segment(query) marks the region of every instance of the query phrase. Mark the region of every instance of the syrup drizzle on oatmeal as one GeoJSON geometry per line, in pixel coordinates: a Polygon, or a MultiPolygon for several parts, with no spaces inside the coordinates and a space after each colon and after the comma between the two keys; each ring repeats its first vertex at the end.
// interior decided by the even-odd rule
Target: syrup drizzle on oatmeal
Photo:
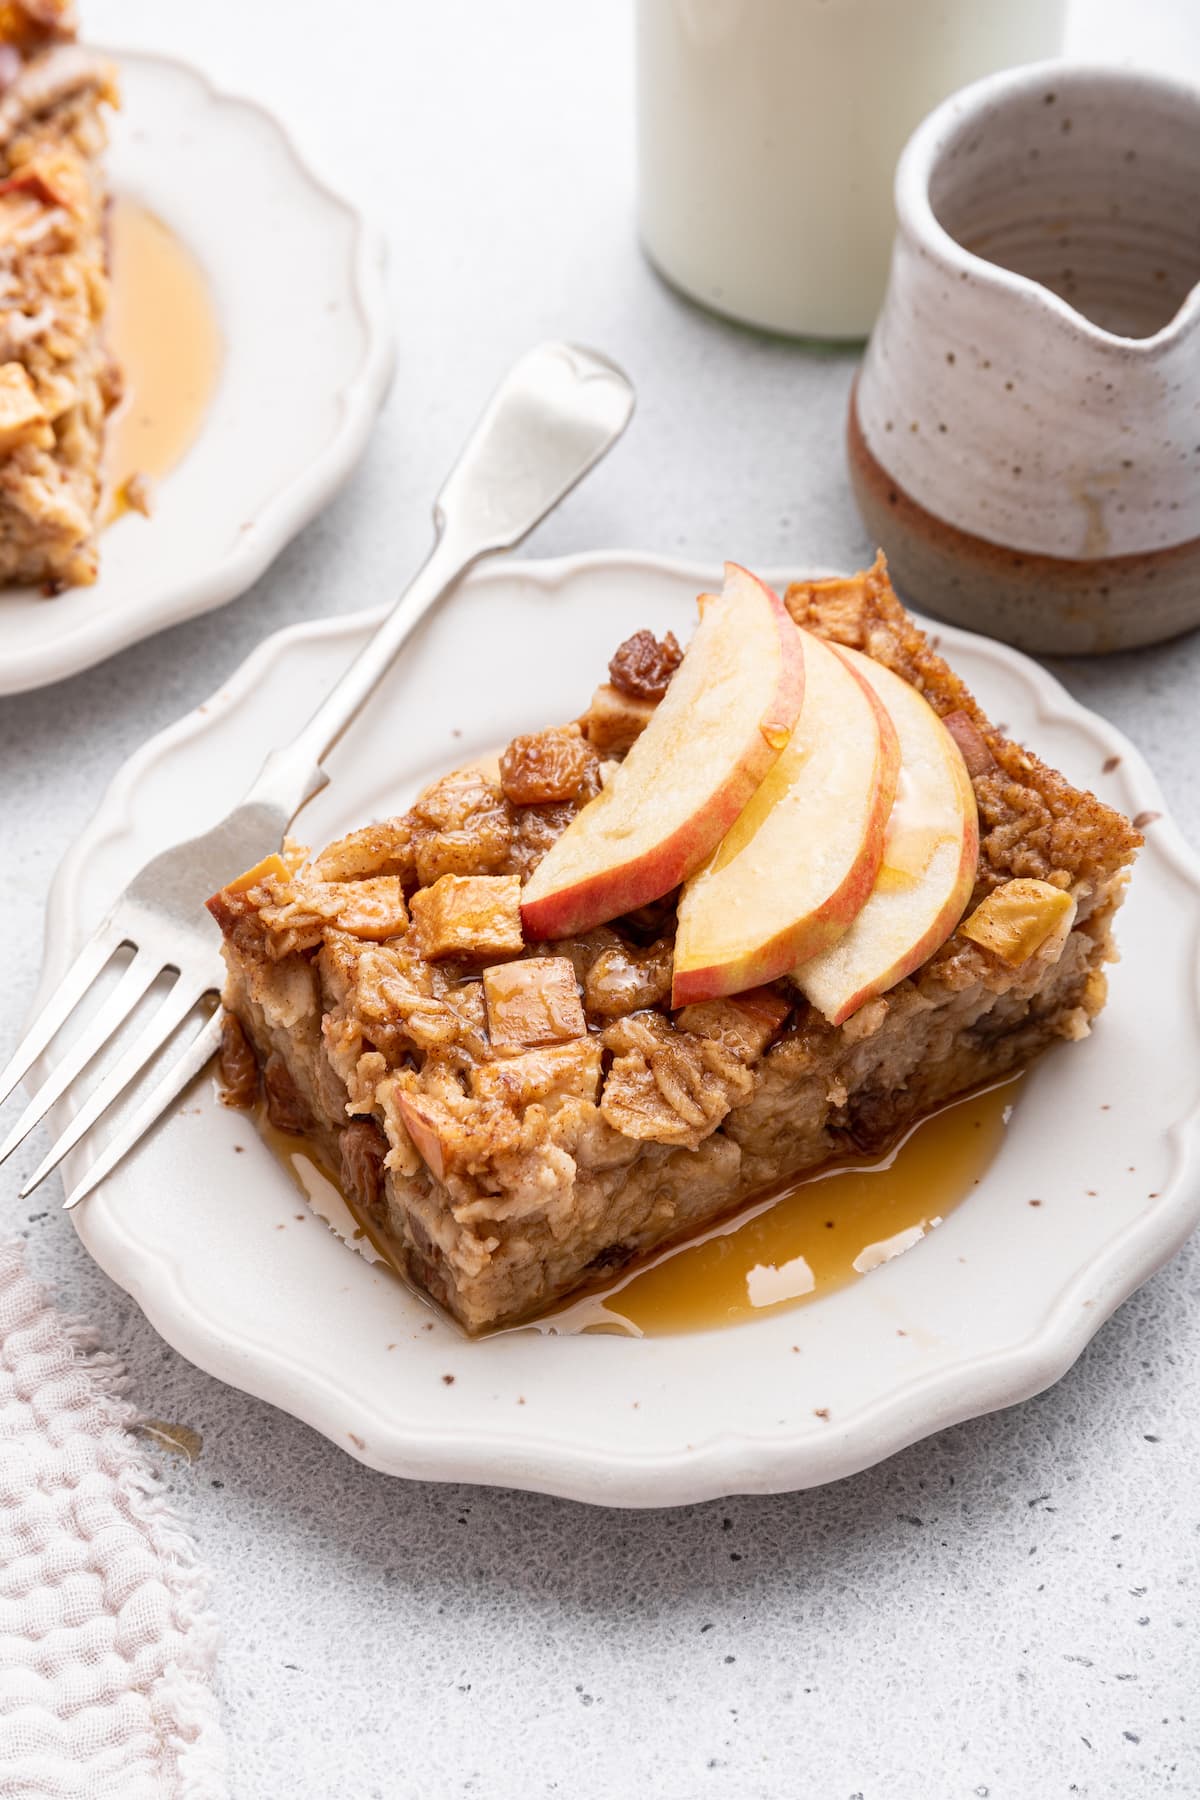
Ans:
{"type": "Polygon", "coordinates": [[[125,395],[108,422],[106,448],[107,517],[111,520],[128,509],[127,483],[139,473],[152,481],[167,474],[181,459],[198,434],[218,379],[223,349],[214,303],[202,269],[192,253],[157,215],[126,196],[115,199],[110,217],[112,288],[108,318],[108,342],[123,371],[125,395]]]}
{"type": "Polygon", "coordinates": [[[323,1162],[313,1154],[304,1138],[278,1129],[267,1118],[264,1106],[260,1103],[253,1114],[258,1133],[280,1162],[309,1206],[344,1242],[364,1256],[368,1262],[398,1274],[387,1240],[334,1179],[323,1162]]]}
{"type": "Polygon", "coordinates": [[[957,1101],[916,1125],[894,1150],[879,1158],[842,1161],[763,1196],[714,1228],[652,1257],[605,1288],[559,1305],[532,1323],[538,1331],[575,1334],[600,1332],[633,1336],[675,1335],[736,1325],[802,1304],[845,1286],[912,1247],[972,1193],[998,1151],[1015,1106],[1020,1076],[957,1101]]]}
{"type": "MultiPolygon", "coordinates": [[[[915,1245],[973,1192],[998,1151],[1015,1106],[1020,1076],[955,1102],[914,1127],[898,1146],[883,1157],[841,1162],[759,1198],[714,1227],[652,1256],[606,1285],[559,1304],[537,1318],[505,1329],[557,1335],[610,1334],[629,1336],[675,1335],[736,1325],[807,1302],[845,1286],[915,1245]]],[[[260,1114],[258,1128],[308,1202],[343,1239],[374,1262],[393,1267],[387,1243],[306,1148],[304,1140],[276,1130],[260,1114]]]]}

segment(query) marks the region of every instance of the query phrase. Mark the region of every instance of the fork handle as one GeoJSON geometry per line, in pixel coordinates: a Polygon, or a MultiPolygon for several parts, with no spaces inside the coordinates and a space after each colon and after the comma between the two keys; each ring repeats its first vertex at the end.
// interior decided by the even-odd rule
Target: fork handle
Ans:
{"type": "Polygon", "coordinates": [[[326,695],[301,731],[287,744],[270,752],[244,803],[264,803],[285,816],[285,830],[304,805],[327,785],[329,778],[322,765],[325,757],[355,718],[421,620],[491,546],[482,546],[465,553],[440,534],[432,551],[399,600],[326,695]]]}
{"type": "Polygon", "coordinates": [[[421,621],[480,557],[518,544],[610,448],[625,428],[634,407],[634,390],[621,370],[597,352],[561,343],[547,343],[521,357],[501,383],[439,493],[434,510],[435,544],[412,582],[294,739],[270,754],[245,801],[267,804],[289,823],[302,806],[327,784],[323,760],[356,716],[421,621]]]}

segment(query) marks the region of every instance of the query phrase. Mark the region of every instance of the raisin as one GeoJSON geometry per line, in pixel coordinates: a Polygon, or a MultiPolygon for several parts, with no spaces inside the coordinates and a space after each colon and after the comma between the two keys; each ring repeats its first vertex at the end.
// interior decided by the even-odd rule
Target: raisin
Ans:
{"type": "Polygon", "coordinates": [[[673,633],[668,631],[660,642],[649,630],[641,630],[632,635],[619,648],[609,664],[611,684],[625,695],[646,700],[661,700],[673,675],[681,662],[683,653],[673,633]]]}
{"type": "Polygon", "coordinates": [[[621,917],[617,922],[621,930],[634,938],[638,943],[647,944],[668,932],[674,932],[675,916],[680,891],[677,887],[663,897],[621,917]]]}
{"type": "Polygon", "coordinates": [[[852,1094],[846,1108],[842,1127],[856,1148],[866,1154],[876,1154],[886,1149],[895,1138],[898,1120],[897,1096],[891,1092],[864,1090],[852,1094]]]}
{"type": "Polygon", "coordinates": [[[257,1059],[240,1021],[227,1010],[222,1016],[220,1048],[218,1058],[218,1075],[223,1103],[229,1107],[250,1108],[258,1099],[259,1073],[257,1059]]]}
{"type": "Polygon", "coordinates": [[[505,797],[513,806],[538,805],[591,798],[599,789],[598,758],[576,724],[516,737],[505,750],[500,763],[501,783],[505,797]]]}
{"type": "Polygon", "coordinates": [[[534,806],[518,811],[511,867],[523,882],[528,880],[540,861],[576,815],[577,807],[570,802],[556,805],[534,806]]]}
{"type": "Polygon", "coordinates": [[[599,1274],[613,1272],[622,1268],[636,1256],[638,1247],[634,1244],[617,1242],[601,1249],[587,1264],[586,1274],[599,1274]]]}
{"type": "Polygon", "coordinates": [[[346,1189],[362,1210],[371,1213],[377,1208],[383,1193],[384,1175],[384,1162],[388,1149],[387,1139],[378,1124],[371,1118],[357,1116],[341,1131],[339,1143],[342,1177],[346,1189]]]}
{"type": "Polygon", "coordinates": [[[649,1008],[667,1001],[671,990],[673,944],[670,939],[664,939],[643,950],[621,944],[601,951],[586,973],[585,998],[589,1013],[600,1018],[620,1017],[632,1011],[649,1008]]]}
{"type": "Polygon", "coordinates": [[[282,1058],[275,1052],[268,1057],[263,1073],[263,1079],[268,1120],[278,1130],[293,1134],[303,1134],[314,1129],[315,1123],[309,1107],[282,1058]]]}

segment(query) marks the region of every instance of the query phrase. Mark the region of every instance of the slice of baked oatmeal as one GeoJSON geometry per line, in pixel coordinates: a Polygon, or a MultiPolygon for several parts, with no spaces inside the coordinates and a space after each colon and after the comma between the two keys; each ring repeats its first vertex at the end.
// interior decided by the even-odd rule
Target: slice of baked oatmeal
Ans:
{"type": "Polygon", "coordinates": [[[101,162],[106,136],[103,107],[117,103],[115,70],[107,60],[76,44],[71,0],[5,0],[0,6],[0,583],[45,583],[51,590],[96,580],[96,537],[106,416],[119,398],[121,378],[102,338],[108,288],[105,218],[107,197],[101,162]]]}
{"type": "Polygon", "coordinates": [[[1125,819],[1070,784],[996,729],[894,597],[882,559],[854,579],[794,584],[785,599],[794,620],[828,642],[861,651],[917,688],[947,723],[969,770],[980,822],[975,889],[959,925],[915,973],[834,1026],[785,978],[742,994],[671,1009],[674,895],[572,938],[537,944],[522,937],[520,887],[654,715],[679,662],[679,646],[643,635],[620,650],[584,719],[514,741],[493,778],[473,768],[444,776],[405,815],[359,830],[314,856],[290,846],[212,898],[227,957],[224,1077],[231,1101],[264,1104],[276,1127],[306,1135],[410,1279],[474,1332],[514,1322],[657,1245],[708,1222],[752,1195],[848,1152],[877,1152],[950,1097],[1019,1069],[1053,1042],[1083,1037],[1104,1001],[1111,926],[1140,836],[1125,819]]]}

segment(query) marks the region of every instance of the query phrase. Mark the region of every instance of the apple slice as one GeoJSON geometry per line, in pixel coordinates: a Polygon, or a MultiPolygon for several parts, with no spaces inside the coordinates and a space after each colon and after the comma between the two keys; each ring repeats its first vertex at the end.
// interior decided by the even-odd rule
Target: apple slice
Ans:
{"type": "Polygon", "coordinates": [[[803,640],[777,596],[744,568],[728,563],[721,601],[707,606],[685,655],[657,709],[601,793],[581,810],[534,872],[522,895],[522,921],[528,941],[548,941],[579,933],[661,898],[691,874],[715,848],[780,754],[799,716],[804,692],[803,640]]]}
{"type": "Polygon", "coordinates": [[[796,967],[791,978],[815,1007],[834,1025],[840,1025],[868,1000],[890,989],[924,963],[954,930],[970,898],[975,881],[978,855],[978,819],[972,783],[957,743],[922,696],[892,671],[851,649],[840,652],[869,681],[890,714],[899,739],[901,764],[896,798],[888,824],[883,861],[872,892],[849,930],[830,948],[796,967]]]}
{"type": "Polygon", "coordinates": [[[838,941],[868,900],[881,865],[886,831],[896,792],[901,750],[894,725],[874,688],[836,649],[804,631],[805,693],[800,718],[784,750],[711,858],[685,885],[679,906],[672,993],[672,1007],[735,994],[773,980],[838,941]]]}

